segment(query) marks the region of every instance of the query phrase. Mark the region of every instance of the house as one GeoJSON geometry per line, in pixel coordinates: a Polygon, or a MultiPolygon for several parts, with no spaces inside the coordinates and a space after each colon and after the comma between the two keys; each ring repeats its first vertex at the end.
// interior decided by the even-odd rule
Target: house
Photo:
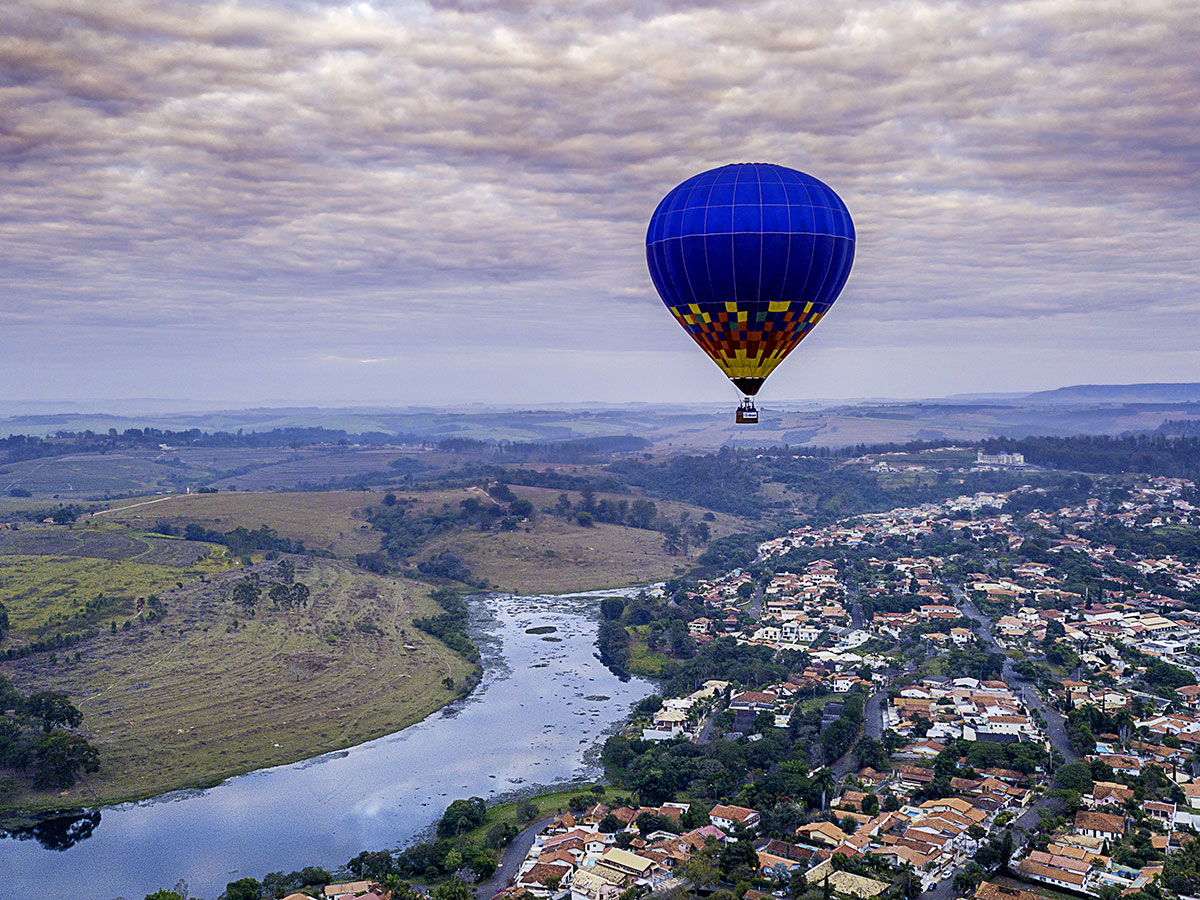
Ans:
{"type": "Polygon", "coordinates": [[[1186,685],[1176,689],[1176,693],[1179,695],[1184,706],[1193,710],[1200,710],[1200,685],[1186,685]]]}
{"type": "Polygon", "coordinates": [[[785,881],[795,872],[808,870],[813,856],[812,850],[782,841],[773,839],[756,851],[759,871],[762,875],[785,881]]]}
{"type": "Polygon", "coordinates": [[[1024,858],[1017,866],[1018,871],[1029,879],[1076,891],[1081,892],[1086,878],[1085,874],[1066,869],[1056,867],[1024,858]]]}
{"type": "Polygon", "coordinates": [[[731,698],[729,708],[736,710],[772,711],[779,696],[773,693],[753,691],[746,691],[731,698]]]}
{"type": "Polygon", "coordinates": [[[655,869],[659,867],[654,861],[638,854],[614,847],[605,850],[601,857],[590,869],[594,872],[607,872],[625,877],[627,881],[648,884],[653,880],[655,869]]]}
{"type": "Polygon", "coordinates": [[[1075,831],[1088,836],[1112,842],[1118,841],[1123,837],[1125,830],[1125,821],[1123,816],[1103,813],[1087,810],[1081,810],[1076,814],[1075,823],[1075,831]]]}
{"type": "Polygon", "coordinates": [[[1097,808],[1103,806],[1107,806],[1120,808],[1127,801],[1133,798],[1134,794],[1133,790],[1122,784],[1111,782],[1095,781],[1093,785],[1092,793],[1083,798],[1086,805],[1091,808],[1097,808]]]}
{"type": "Polygon", "coordinates": [[[973,900],[1043,900],[1041,895],[1019,889],[984,881],[976,889],[973,900]]]}
{"type": "Polygon", "coordinates": [[[615,900],[625,889],[626,878],[619,874],[595,866],[578,870],[573,877],[571,885],[571,900],[615,900]]]}
{"type": "Polygon", "coordinates": [[[781,630],[783,640],[794,643],[813,644],[821,634],[821,628],[813,624],[798,621],[794,619],[783,623],[781,630]]]}
{"type": "Polygon", "coordinates": [[[326,885],[323,891],[323,896],[328,900],[343,900],[343,898],[354,898],[367,892],[373,888],[380,888],[379,884],[364,880],[353,882],[337,883],[326,885]]]}
{"type": "Polygon", "coordinates": [[[889,887],[889,883],[854,874],[848,871],[834,869],[831,860],[826,860],[808,871],[804,876],[807,885],[827,885],[832,892],[856,898],[869,898],[877,896],[889,887]]]}
{"type": "Polygon", "coordinates": [[[1147,801],[1142,804],[1142,808],[1150,818],[1157,820],[1161,824],[1165,824],[1168,828],[1173,824],[1176,812],[1176,805],[1172,803],[1166,803],[1155,801],[1147,801]]]}
{"type": "Polygon", "coordinates": [[[815,845],[833,848],[842,844],[848,836],[841,828],[828,822],[817,822],[800,826],[795,833],[801,839],[815,845]]]}
{"type": "Polygon", "coordinates": [[[752,809],[736,806],[728,806],[719,804],[711,808],[709,818],[711,823],[716,827],[727,833],[732,833],[737,825],[747,829],[756,829],[761,820],[760,812],[752,809]]]}
{"type": "Polygon", "coordinates": [[[535,896],[544,897],[555,895],[561,888],[569,888],[575,867],[567,862],[559,862],[550,863],[535,862],[532,867],[518,875],[516,884],[535,896]]]}
{"type": "Polygon", "coordinates": [[[713,629],[713,623],[711,619],[704,617],[700,617],[690,621],[688,625],[689,633],[693,636],[701,636],[711,633],[713,629]]]}
{"type": "Polygon", "coordinates": [[[1194,782],[1190,782],[1181,786],[1184,793],[1188,801],[1188,805],[1193,809],[1200,809],[1200,783],[1194,782]]]}

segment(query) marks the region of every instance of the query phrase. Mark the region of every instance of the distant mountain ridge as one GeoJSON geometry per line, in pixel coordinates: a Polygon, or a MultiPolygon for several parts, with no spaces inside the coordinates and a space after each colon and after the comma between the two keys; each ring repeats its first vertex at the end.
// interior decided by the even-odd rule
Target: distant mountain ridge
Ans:
{"type": "Polygon", "coordinates": [[[1141,383],[1120,385],[1094,384],[1077,385],[1026,394],[1023,401],[1034,403],[1161,403],[1200,402],[1200,383],[1189,382],[1185,383],[1141,383]]]}

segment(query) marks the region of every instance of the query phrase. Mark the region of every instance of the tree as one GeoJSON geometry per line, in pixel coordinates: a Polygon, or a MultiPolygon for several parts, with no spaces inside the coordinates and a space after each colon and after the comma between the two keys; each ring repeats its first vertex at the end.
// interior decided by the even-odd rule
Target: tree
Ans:
{"type": "Polygon", "coordinates": [[[1046,626],[1045,633],[1044,644],[1048,645],[1065,637],[1065,628],[1063,624],[1056,620],[1048,620],[1046,626]]]}
{"type": "Polygon", "coordinates": [[[692,854],[685,866],[683,872],[684,878],[691,882],[696,888],[706,888],[716,884],[719,878],[719,872],[710,854],[703,852],[692,854]]]}
{"type": "Polygon", "coordinates": [[[99,755],[96,749],[83,738],[77,735],[57,732],[42,736],[35,753],[35,770],[33,786],[39,789],[60,789],[72,786],[81,772],[91,773],[99,770],[99,755]]]}
{"type": "Polygon", "coordinates": [[[240,580],[234,588],[232,599],[248,611],[252,610],[257,603],[261,595],[261,590],[254,579],[247,577],[240,580]]]}
{"type": "Polygon", "coordinates": [[[468,800],[460,799],[453,801],[443,815],[437,826],[438,837],[452,837],[462,833],[482,824],[486,815],[486,808],[485,801],[478,797],[473,797],[468,800]]]}
{"type": "Polygon", "coordinates": [[[656,503],[643,499],[636,499],[631,503],[629,518],[630,524],[634,527],[647,530],[652,529],[658,516],[656,503]]]}
{"type": "Polygon", "coordinates": [[[48,735],[57,726],[75,728],[82,722],[82,715],[65,694],[60,692],[43,691],[31,694],[25,703],[25,708],[29,715],[41,721],[43,732],[48,735]]]}
{"type": "Polygon", "coordinates": [[[882,742],[869,736],[863,736],[854,747],[854,754],[860,768],[869,767],[879,771],[887,771],[890,766],[890,758],[882,742]]]}
{"type": "Polygon", "coordinates": [[[965,896],[973,894],[977,886],[986,878],[987,874],[983,868],[972,861],[959,873],[953,878],[953,887],[956,893],[965,896]]]}
{"type": "Polygon", "coordinates": [[[251,877],[245,877],[236,881],[229,882],[221,896],[221,900],[261,900],[261,885],[259,881],[251,877]]]}
{"type": "Polygon", "coordinates": [[[612,834],[620,831],[624,828],[624,824],[614,815],[610,812],[603,817],[597,826],[599,832],[607,834],[612,834]]]}
{"type": "Polygon", "coordinates": [[[472,893],[466,884],[460,878],[452,878],[451,880],[435,887],[431,894],[432,900],[469,900],[472,893]]]}
{"type": "Polygon", "coordinates": [[[537,803],[527,798],[518,802],[516,810],[519,821],[527,822],[537,818],[540,814],[540,809],[537,803]]]}
{"type": "Polygon", "coordinates": [[[507,823],[497,823],[488,830],[484,840],[487,847],[494,849],[498,849],[508,844],[512,839],[518,833],[515,827],[507,823]]]}
{"type": "Polygon", "coordinates": [[[606,620],[614,620],[619,619],[624,610],[625,606],[623,598],[619,597],[606,597],[601,600],[600,609],[602,617],[606,620]]]}
{"type": "Polygon", "coordinates": [[[284,584],[290,584],[293,582],[295,573],[295,565],[293,561],[285,558],[279,561],[274,568],[274,577],[284,584]]]}
{"type": "Polygon", "coordinates": [[[273,583],[268,592],[273,608],[277,609],[281,608],[285,608],[291,605],[292,590],[289,585],[281,583],[273,583]]]}
{"type": "Polygon", "coordinates": [[[752,840],[738,840],[733,843],[727,844],[721,849],[719,860],[720,869],[726,881],[735,883],[752,874],[757,867],[758,858],[752,840]]]}
{"type": "Polygon", "coordinates": [[[663,531],[664,537],[663,546],[664,552],[671,556],[679,555],[682,549],[681,534],[679,526],[673,523],[669,523],[664,526],[663,531]]]}
{"type": "Polygon", "coordinates": [[[1055,779],[1060,788],[1074,791],[1081,795],[1090,793],[1093,787],[1093,778],[1090,764],[1085,761],[1078,761],[1061,766],[1057,771],[1055,779]]]}

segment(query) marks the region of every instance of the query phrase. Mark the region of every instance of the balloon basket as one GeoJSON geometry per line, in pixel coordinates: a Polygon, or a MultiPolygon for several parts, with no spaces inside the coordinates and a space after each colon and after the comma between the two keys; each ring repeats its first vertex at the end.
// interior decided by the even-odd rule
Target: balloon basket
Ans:
{"type": "Polygon", "coordinates": [[[758,424],[758,412],[751,399],[747,397],[743,401],[738,407],[736,413],[735,420],[737,424],[758,424]]]}

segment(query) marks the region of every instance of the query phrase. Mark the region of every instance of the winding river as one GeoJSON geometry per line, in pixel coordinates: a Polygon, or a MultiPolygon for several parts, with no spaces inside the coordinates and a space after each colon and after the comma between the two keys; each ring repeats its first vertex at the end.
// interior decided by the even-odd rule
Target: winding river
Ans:
{"type": "Polygon", "coordinates": [[[636,679],[622,683],[594,658],[597,597],[624,592],[608,591],[575,597],[494,595],[471,600],[472,633],[484,657],[484,678],[472,695],[399,732],[346,750],[233,778],[210,790],[173,793],[144,802],[104,808],[82,819],[49,824],[36,834],[0,839],[0,897],[50,896],[124,897],[135,900],[184,878],[193,896],[215,898],[230,880],[317,865],[333,869],[360,851],[400,847],[437,820],[451,800],[473,796],[489,797],[596,776],[595,747],[636,701],[652,692],[652,684],[636,679]]]}

